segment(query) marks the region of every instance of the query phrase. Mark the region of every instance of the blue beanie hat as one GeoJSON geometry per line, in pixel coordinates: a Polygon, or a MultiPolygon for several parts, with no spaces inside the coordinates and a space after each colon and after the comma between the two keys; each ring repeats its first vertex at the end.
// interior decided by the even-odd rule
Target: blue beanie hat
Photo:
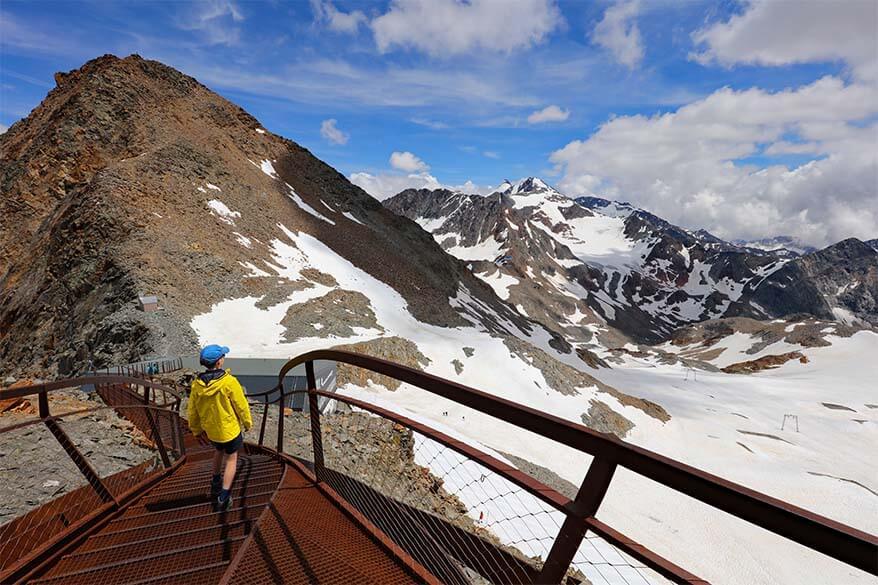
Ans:
{"type": "Polygon", "coordinates": [[[213,366],[218,360],[226,355],[230,351],[229,347],[213,344],[204,347],[200,353],[200,363],[205,366],[213,366]]]}

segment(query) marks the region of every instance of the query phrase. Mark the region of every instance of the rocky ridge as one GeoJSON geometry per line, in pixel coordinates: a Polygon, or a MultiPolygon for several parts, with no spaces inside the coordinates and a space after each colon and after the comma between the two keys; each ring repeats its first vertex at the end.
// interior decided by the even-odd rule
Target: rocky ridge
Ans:
{"type": "MultiPolygon", "coordinates": [[[[285,300],[296,290],[324,284],[279,268],[274,257],[297,252],[293,236],[303,233],[401,294],[411,315],[425,323],[444,327],[467,325],[474,319],[497,333],[527,335],[535,326],[497,298],[493,291],[413,224],[397,216],[302,147],[263,129],[256,119],[190,77],[160,63],[133,55],[122,60],[108,54],[56,79],[57,85],[33,112],[0,136],[0,189],[5,195],[0,204],[0,359],[5,373],[69,374],[82,370],[90,359],[97,367],[131,361],[146,355],[190,353],[198,341],[189,325],[192,319],[225,299],[252,296],[285,300]],[[138,294],[157,295],[161,311],[149,314],[138,311],[138,294]],[[464,316],[452,302],[463,288],[475,302],[464,316]]],[[[367,306],[357,312],[369,320],[367,306]]]]}
{"type": "Polygon", "coordinates": [[[592,343],[596,332],[605,347],[623,346],[624,338],[653,344],[668,339],[680,326],[705,320],[739,316],[768,319],[803,313],[814,317],[872,324],[878,320],[873,278],[878,262],[869,245],[851,239],[819,251],[743,247],[720,239],[703,230],[689,231],[632,205],[593,197],[568,198],[539,179],[532,177],[503,185],[494,194],[485,197],[442,190],[406,190],[384,202],[388,208],[419,223],[449,252],[468,262],[471,269],[519,310],[576,343],[592,343]],[[786,292],[778,289],[794,282],[786,292]]]}

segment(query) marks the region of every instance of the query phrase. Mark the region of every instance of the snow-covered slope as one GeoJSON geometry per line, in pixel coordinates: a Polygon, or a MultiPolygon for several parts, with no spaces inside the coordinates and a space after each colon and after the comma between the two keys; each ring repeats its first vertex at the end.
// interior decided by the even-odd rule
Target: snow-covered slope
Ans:
{"type": "MultiPolygon", "coordinates": [[[[800,295],[778,291],[771,276],[792,261],[796,254],[740,247],[724,241],[707,232],[685,230],[633,205],[586,196],[573,201],[536,177],[505,184],[489,197],[438,190],[407,190],[384,202],[388,208],[415,221],[432,234],[445,250],[470,263],[472,271],[523,312],[575,342],[591,342],[591,333],[607,324],[635,340],[653,342],[668,338],[680,325],[726,316],[775,317],[795,313],[809,313],[819,317],[834,318],[850,320],[850,315],[871,323],[870,313],[878,317],[869,293],[845,303],[837,300],[835,291],[822,284],[830,267],[813,254],[795,259],[785,271],[802,281],[798,289],[816,292],[800,295]],[[816,264],[818,269],[799,269],[816,264]]],[[[878,267],[867,246],[847,245],[841,269],[848,272],[830,278],[841,286],[847,281],[855,291],[860,281],[871,287],[870,265],[878,267]]]]}
{"type": "MultiPolygon", "coordinates": [[[[642,419],[626,440],[874,534],[878,529],[878,491],[871,454],[878,445],[878,393],[874,387],[878,365],[863,362],[863,356],[878,353],[878,334],[866,330],[838,337],[828,325],[823,348],[798,345],[808,362],[792,361],[773,369],[745,376],[690,368],[682,362],[672,363],[657,356],[625,357],[595,375],[605,383],[667,406],[671,420],[642,419]]],[[[599,515],[604,521],[710,582],[747,585],[758,583],[768,585],[842,583],[853,585],[872,583],[872,577],[726,515],[623,470],[618,470],[599,515]]],[[[468,442],[478,441],[488,449],[536,463],[578,486],[587,468],[590,458],[404,384],[392,393],[375,386],[341,388],[346,393],[399,408],[468,442]]],[[[572,420],[568,402],[536,394],[529,395],[527,404],[572,420]]],[[[464,372],[488,391],[516,400],[520,396],[505,384],[489,380],[490,375],[464,372]]],[[[527,504],[546,527],[527,526],[530,535],[551,534],[558,528],[535,501],[527,504]]],[[[544,554],[539,535],[521,549],[527,554],[544,554]]],[[[434,472],[454,480],[453,466],[434,465],[434,472]]],[[[480,510],[506,517],[481,503],[480,510]]],[[[479,492],[472,501],[484,502],[484,492],[479,492]]],[[[504,530],[517,529],[506,522],[504,530]]],[[[734,351],[746,351],[741,343],[734,351]]]]}
{"type": "Polygon", "coordinates": [[[755,240],[733,240],[732,243],[743,248],[748,248],[790,255],[794,257],[812,253],[818,249],[805,244],[789,236],[777,236],[772,238],[766,238],[755,240]]]}
{"type": "Polygon", "coordinates": [[[385,202],[385,206],[418,222],[449,252],[471,262],[472,271],[527,314],[574,340],[589,341],[591,329],[608,324],[637,340],[653,341],[665,338],[681,324],[722,316],[741,294],[748,281],[765,277],[784,263],[771,255],[742,254],[731,245],[719,246],[628,205],[598,200],[584,201],[590,208],[573,201],[537,178],[527,178],[487,197],[442,191],[406,191],[385,202]]]}

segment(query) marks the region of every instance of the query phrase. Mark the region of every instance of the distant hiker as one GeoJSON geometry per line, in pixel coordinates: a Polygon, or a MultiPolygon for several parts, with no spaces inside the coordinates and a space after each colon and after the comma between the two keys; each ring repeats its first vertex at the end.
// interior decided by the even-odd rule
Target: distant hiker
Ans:
{"type": "Polygon", "coordinates": [[[224,357],[229,351],[228,347],[217,345],[208,345],[200,352],[200,362],[206,369],[193,380],[188,405],[188,420],[191,431],[196,437],[204,431],[216,450],[213,461],[211,487],[211,498],[215,500],[215,508],[223,512],[232,507],[231,488],[236,470],[238,450],[243,446],[243,433],[251,428],[252,422],[250,410],[242,386],[229,370],[222,369],[224,357]],[[221,475],[221,468],[225,457],[225,466],[221,475]]]}

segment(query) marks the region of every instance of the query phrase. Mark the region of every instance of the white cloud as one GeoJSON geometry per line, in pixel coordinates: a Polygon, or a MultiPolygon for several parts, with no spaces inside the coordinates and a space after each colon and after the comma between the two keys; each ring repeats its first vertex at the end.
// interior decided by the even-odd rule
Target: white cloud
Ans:
{"type": "Polygon", "coordinates": [[[0,134],[1,134],[5,133],[8,129],[8,126],[1,124],[0,125],[0,134]]]}
{"type": "Polygon", "coordinates": [[[371,24],[378,49],[384,53],[396,46],[418,50],[435,56],[460,54],[476,49],[484,49],[506,53],[541,43],[562,21],[561,13],[554,0],[472,0],[465,2],[458,0],[393,0],[388,12],[374,19],[371,24]]]}
{"type": "Polygon", "coordinates": [[[244,15],[234,0],[207,0],[203,2],[187,4],[178,21],[178,27],[184,30],[193,30],[201,33],[208,44],[215,45],[236,45],[240,39],[240,28],[236,25],[245,19],[244,15]]]}
{"type": "Polygon", "coordinates": [[[591,38],[594,43],[610,51],[617,62],[630,68],[636,67],[645,55],[639,28],[636,22],[636,17],[640,7],[637,0],[619,2],[606,10],[602,20],[596,24],[592,32],[591,38]]]}
{"type": "Polygon", "coordinates": [[[726,22],[712,25],[693,34],[693,41],[706,46],[703,51],[692,56],[704,65],[714,61],[727,66],[744,63],[774,66],[799,63],[841,60],[848,62],[857,78],[875,81],[878,77],[878,4],[874,0],[808,1],[793,4],[775,1],[757,0],[751,2],[743,13],[733,16],[726,22]]]}
{"type": "Polygon", "coordinates": [[[436,177],[426,172],[420,173],[401,174],[387,173],[372,174],[364,172],[350,174],[349,180],[377,199],[384,200],[406,189],[412,188],[417,189],[438,189],[443,188],[456,191],[486,195],[494,192],[494,187],[488,186],[480,186],[469,180],[459,185],[449,185],[441,183],[436,177]]]}
{"type": "Polygon", "coordinates": [[[409,119],[412,123],[436,130],[446,129],[449,128],[449,125],[445,123],[440,121],[436,121],[424,118],[417,117],[409,119]]]}
{"type": "Polygon", "coordinates": [[[348,13],[340,11],[330,2],[325,0],[311,0],[312,10],[314,14],[316,22],[325,23],[329,29],[337,32],[350,33],[356,33],[361,25],[366,24],[368,20],[364,13],[358,9],[348,13]]]}
{"type": "Polygon", "coordinates": [[[559,186],[570,195],[595,194],[626,199],[684,226],[705,228],[721,236],[750,238],[789,234],[819,246],[850,237],[871,238],[878,234],[878,176],[878,90],[862,84],[846,84],[837,78],[827,77],[800,88],[771,93],[760,89],[736,91],[726,88],[672,112],[654,116],[620,116],[607,121],[589,139],[573,141],[551,155],[551,159],[564,174],[559,186]],[[814,160],[792,169],[770,162],[771,155],[814,153],[814,160]],[[770,158],[757,165],[738,161],[759,156],[770,158]]]}
{"type": "Polygon", "coordinates": [[[482,156],[493,159],[501,159],[500,155],[496,152],[492,151],[484,151],[482,156]]]}
{"type": "Polygon", "coordinates": [[[528,116],[527,121],[531,124],[536,124],[550,122],[558,122],[567,120],[569,117],[569,111],[556,105],[550,105],[540,110],[535,111],[528,116]]]}
{"type": "Polygon", "coordinates": [[[411,173],[423,173],[429,170],[430,166],[412,153],[407,151],[396,151],[391,154],[389,161],[392,168],[411,173]]]}
{"type": "Polygon", "coordinates": [[[322,122],[320,132],[322,137],[331,143],[341,145],[343,145],[347,143],[349,139],[349,134],[345,133],[338,128],[336,119],[327,119],[322,122]]]}
{"type": "Polygon", "coordinates": [[[332,104],[339,107],[358,108],[363,106],[450,107],[459,112],[462,104],[473,104],[482,107],[533,107],[540,101],[529,92],[529,88],[522,89],[505,76],[492,76],[492,72],[480,70],[468,71],[455,67],[443,68],[435,66],[415,68],[404,68],[396,66],[359,67],[344,60],[303,58],[280,65],[268,72],[259,72],[245,68],[194,63],[180,68],[213,87],[231,88],[257,95],[264,95],[320,105],[332,104]]]}

